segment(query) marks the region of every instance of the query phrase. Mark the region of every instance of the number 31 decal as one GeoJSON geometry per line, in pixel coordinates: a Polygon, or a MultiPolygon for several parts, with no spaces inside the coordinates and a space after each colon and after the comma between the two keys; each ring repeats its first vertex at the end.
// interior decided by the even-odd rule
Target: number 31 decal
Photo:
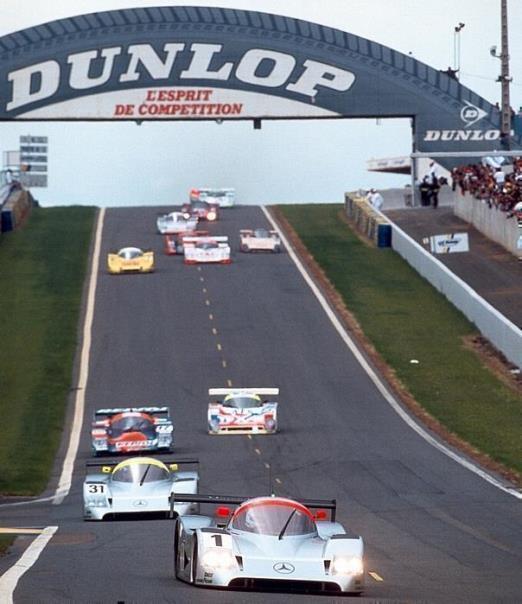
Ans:
{"type": "Polygon", "coordinates": [[[88,487],[88,492],[93,494],[98,493],[103,494],[105,490],[105,485],[101,484],[89,484],[88,487]]]}

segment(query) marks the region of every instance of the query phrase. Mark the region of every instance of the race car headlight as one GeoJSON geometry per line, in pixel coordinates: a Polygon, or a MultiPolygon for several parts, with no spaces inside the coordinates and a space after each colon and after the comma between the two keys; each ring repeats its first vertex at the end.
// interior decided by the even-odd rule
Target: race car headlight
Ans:
{"type": "Polygon", "coordinates": [[[204,568],[208,570],[225,570],[230,569],[236,566],[236,560],[231,550],[220,547],[214,547],[206,550],[202,556],[201,563],[204,568]]]}
{"type": "Polygon", "coordinates": [[[342,575],[346,575],[351,574],[358,575],[363,573],[363,561],[360,557],[354,556],[334,556],[331,569],[333,574],[342,575]]]}
{"type": "Polygon", "coordinates": [[[107,505],[107,500],[105,496],[92,496],[87,499],[87,506],[92,507],[106,507],[107,505]]]}

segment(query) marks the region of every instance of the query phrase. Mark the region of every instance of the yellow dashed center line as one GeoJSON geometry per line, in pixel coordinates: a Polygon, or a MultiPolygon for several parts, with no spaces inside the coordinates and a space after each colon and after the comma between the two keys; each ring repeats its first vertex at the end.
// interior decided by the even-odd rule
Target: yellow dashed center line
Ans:
{"type": "Polygon", "coordinates": [[[275,482],[278,484],[282,484],[282,482],[279,478],[275,478],[275,482]]]}
{"type": "Polygon", "coordinates": [[[252,436],[249,434],[248,433],[247,438],[250,440],[252,440],[252,436]]]}
{"type": "Polygon", "coordinates": [[[368,572],[368,573],[374,580],[378,582],[382,582],[383,580],[383,578],[377,573],[373,571],[368,572]]]}
{"type": "Polygon", "coordinates": [[[200,282],[204,282],[204,277],[200,276],[200,282]]]}
{"type": "Polygon", "coordinates": [[[257,455],[261,455],[261,450],[259,448],[255,448],[254,451],[255,451],[257,455]]]}
{"type": "Polygon", "coordinates": [[[198,266],[197,269],[200,273],[201,271],[201,267],[198,266]]]}
{"type": "Polygon", "coordinates": [[[215,335],[217,335],[217,333],[218,333],[216,328],[214,326],[212,329],[212,333],[215,335]]]}
{"type": "Polygon", "coordinates": [[[213,314],[209,314],[209,320],[211,320],[211,322],[214,318],[213,314]]]}
{"type": "Polygon", "coordinates": [[[205,301],[205,305],[210,306],[210,300],[206,299],[205,301]]]}
{"type": "Polygon", "coordinates": [[[270,469],[270,464],[266,462],[264,462],[264,465],[266,469],[270,469]]]}
{"type": "Polygon", "coordinates": [[[207,293],[207,289],[206,288],[202,288],[202,292],[205,293],[207,293]]]}
{"type": "Polygon", "coordinates": [[[227,366],[227,364],[226,359],[225,361],[223,358],[222,363],[223,368],[226,368],[227,366]]]}
{"type": "Polygon", "coordinates": [[[222,347],[220,343],[216,343],[218,344],[216,346],[218,351],[221,351],[222,349],[222,347]]]}

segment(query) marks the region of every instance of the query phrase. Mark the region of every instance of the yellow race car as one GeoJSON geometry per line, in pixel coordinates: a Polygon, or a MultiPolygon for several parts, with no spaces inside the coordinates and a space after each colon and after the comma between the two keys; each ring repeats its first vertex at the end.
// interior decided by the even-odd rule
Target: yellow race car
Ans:
{"type": "Polygon", "coordinates": [[[108,270],[110,274],[118,274],[134,272],[141,273],[154,272],[154,251],[144,251],[139,248],[133,247],[125,247],[116,252],[109,253],[107,258],[108,270]]]}

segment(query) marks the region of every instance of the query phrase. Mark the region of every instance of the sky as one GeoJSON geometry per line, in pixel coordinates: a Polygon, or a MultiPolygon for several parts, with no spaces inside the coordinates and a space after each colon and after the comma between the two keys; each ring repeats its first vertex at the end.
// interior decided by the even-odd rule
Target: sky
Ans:
{"type": "MultiPolygon", "coordinates": [[[[236,187],[238,203],[341,202],[345,191],[374,187],[380,189],[408,184],[408,177],[367,172],[366,163],[368,159],[408,155],[412,146],[409,120],[374,120],[324,120],[263,122],[262,130],[253,130],[251,122],[217,124],[213,122],[127,123],[0,123],[0,151],[16,150],[21,133],[49,137],[49,185],[47,189],[34,189],[33,193],[43,205],[92,204],[102,206],[145,205],[170,205],[185,202],[190,188],[200,186],[236,187]]],[[[18,0],[3,0],[0,4],[0,36],[55,19],[92,12],[121,8],[182,5],[227,7],[282,14],[334,27],[378,42],[414,57],[437,69],[445,69],[454,64],[454,26],[466,23],[460,35],[460,81],[492,103],[500,100],[500,85],[495,81],[500,71],[500,62],[489,54],[492,45],[500,46],[500,0],[302,0],[171,0],[165,3],[158,0],[48,0],[44,3],[22,3],[18,0]]],[[[511,73],[514,77],[511,89],[511,105],[517,109],[522,106],[522,36],[513,34],[522,28],[522,1],[509,0],[511,73]]]]}

